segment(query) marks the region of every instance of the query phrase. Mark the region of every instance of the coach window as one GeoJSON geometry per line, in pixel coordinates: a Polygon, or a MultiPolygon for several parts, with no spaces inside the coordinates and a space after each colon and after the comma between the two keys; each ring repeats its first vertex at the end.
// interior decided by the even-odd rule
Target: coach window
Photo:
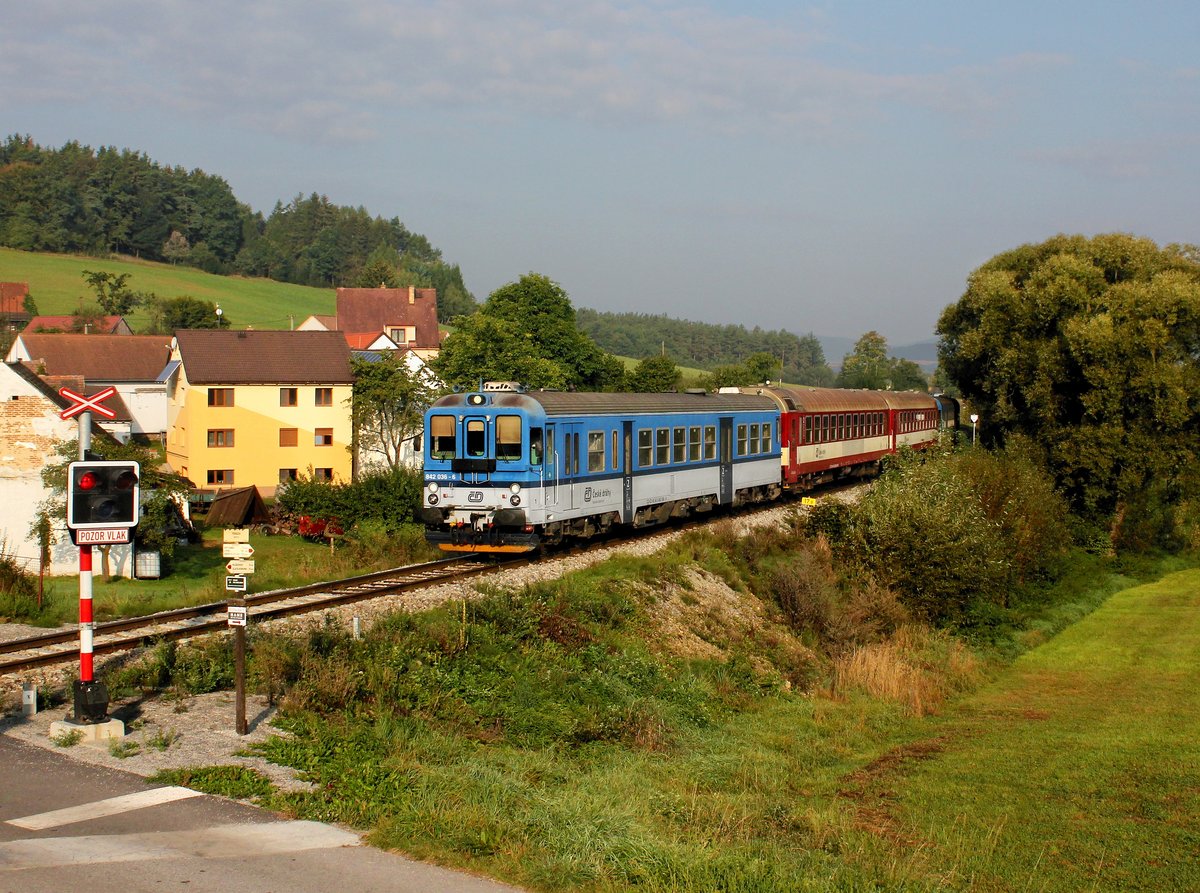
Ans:
{"type": "Polygon", "coordinates": [[[673,431],[673,457],[672,461],[677,464],[683,464],[686,460],[686,429],[683,427],[676,427],[673,431]]]}
{"type": "Polygon", "coordinates": [[[652,437],[653,433],[651,429],[640,429],[638,433],[638,467],[645,468],[652,466],[653,450],[652,437]]]}
{"type": "Polygon", "coordinates": [[[716,426],[706,426],[704,429],[704,460],[709,461],[716,459],[716,426]]]}
{"type": "Polygon", "coordinates": [[[812,444],[812,416],[806,416],[804,420],[805,421],[804,430],[804,437],[803,444],[812,444]]]}
{"type": "Polygon", "coordinates": [[[454,417],[447,415],[437,415],[430,418],[430,453],[432,459],[450,459],[456,457],[457,449],[454,417]]]}
{"type": "Polygon", "coordinates": [[[617,429],[613,429],[611,433],[611,467],[613,471],[619,470],[620,466],[619,433],[617,429]]]}
{"type": "Polygon", "coordinates": [[[543,429],[540,427],[530,427],[530,450],[529,461],[531,466],[541,466],[543,459],[543,429]]]}
{"type": "Polygon", "coordinates": [[[748,454],[757,454],[761,451],[759,449],[760,427],[758,423],[752,423],[749,427],[749,437],[748,454]]]}
{"type": "Polygon", "coordinates": [[[605,449],[606,440],[604,431],[589,431],[588,436],[588,471],[592,473],[604,471],[606,462],[605,449]]]}
{"type": "Polygon", "coordinates": [[[496,428],[496,460],[501,461],[516,462],[521,460],[523,449],[521,433],[521,417],[514,415],[502,415],[497,417],[496,428]]]}
{"type": "Polygon", "coordinates": [[[747,424],[739,424],[737,427],[737,440],[736,455],[741,456],[746,454],[747,442],[747,424]]]}
{"type": "Polygon", "coordinates": [[[655,461],[656,465],[665,465],[669,464],[670,456],[670,428],[657,428],[656,439],[655,461]]]}
{"type": "Polygon", "coordinates": [[[701,430],[699,426],[694,426],[689,429],[689,462],[699,462],[701,454],[701,445],[700,434],[701,430]]]}
{"type": "Polygon", "coordinates": [[[762,427],[762,440],[761,444],[762,448],[762,452],[767,453],[772,452],[773,448],[771,437],[771,431],[772,427],[770,423],[764,423],[762,427]]]}

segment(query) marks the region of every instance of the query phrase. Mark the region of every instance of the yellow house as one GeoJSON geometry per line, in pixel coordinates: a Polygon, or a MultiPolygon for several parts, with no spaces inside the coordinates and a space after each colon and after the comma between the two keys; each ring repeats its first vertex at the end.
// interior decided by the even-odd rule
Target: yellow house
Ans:
{"type": "Polygon", "coordinates": [[[179,330],[175,334],[168,371],[168,426],[166,458],[172,469],[190,480],[197,489],[211,492],[254,485],[264,496],[272,496],[279,484],[301,476],[348,481],[352,472],[351,373],[349,348],[342,332],[308,331],[179,330]]]}

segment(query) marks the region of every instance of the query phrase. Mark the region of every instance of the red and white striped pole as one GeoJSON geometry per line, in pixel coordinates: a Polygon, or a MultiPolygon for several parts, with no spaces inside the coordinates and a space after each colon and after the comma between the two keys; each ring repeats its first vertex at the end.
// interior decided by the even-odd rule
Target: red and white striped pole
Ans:
{"type": "Polygon", "coordinates": [[[79,618],[80,653],[80,683],[87,684],[94,682],[93,646],[94,634],[92,554],[92,545],[79,545],[79,585],[80,595],[79,618]]]}

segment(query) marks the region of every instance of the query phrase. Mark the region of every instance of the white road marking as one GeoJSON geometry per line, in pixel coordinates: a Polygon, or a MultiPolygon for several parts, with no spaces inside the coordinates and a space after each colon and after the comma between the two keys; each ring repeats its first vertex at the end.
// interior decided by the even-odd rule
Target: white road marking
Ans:
{"type": "Polygon", "coordinates": [[[239,858],[360,845],[358,835],[317,822],[291,821],[259,824],[234,824],[194,830],[117,835],[41,838],[0,843],[0,872],[78,866],[93,864],[183,858],[239,858]]]}
{"type": "Polygon", "coordinates": [[[7,824],[30,830],[42,830],[171,802],[201,795],[200,792],[177,786],[168,786],[30,816],[8,820],[7,824]]]}

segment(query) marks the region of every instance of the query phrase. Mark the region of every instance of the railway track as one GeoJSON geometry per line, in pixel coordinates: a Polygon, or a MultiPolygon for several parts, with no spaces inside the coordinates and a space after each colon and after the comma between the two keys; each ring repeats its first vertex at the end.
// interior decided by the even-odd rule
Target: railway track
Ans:
{"type": "MultiPolygon", "coordinates": [[[[501,559],[456,556],[428,563],[378,572],[345,579],[250,595],[245,599],[250,619],[258,622],[311,612],[382,596],[402,593],[438,584],[462,580],[529,564],[535,559],[525,556],[501,559]]],[[[97,624],[95,628],[94,653],[98,655],[128,650],[163,640],[186,638],[227,629],[227,602],[223,601],[97,624]]],[[[0,675],[71,662],[79,657],[78,631],[77,627],[0,643],[0,675]]]]}
{"type": "MultiPolygon", "coordinates": [[[[249,595],[245,598],[250,621],[259,622],[323,610],[337,606],[526,566],[542,559],[537,553],[507,557],[460,556],[338,580],[249,595]]],[[[92,651],[98,655],[130,650],[164,640],[183,639],[227,629],[227,600],[96,624],[92,651]]],[[[78,626],[45,634],[0,642],[0,676],[79,660],[78,626]]],[[[713,518],[690,520],[638,534],[618,535],[556,550],[547,557],[559,557],[635,541],[648,534],[671,531],[680,532],[704,526],[713,518]]],[[[743,509],[739,517],[774,509],[776,505],[743,509]]],[[[834,494],[855,487],[831,487],[825,492],[834,494]]]]}

